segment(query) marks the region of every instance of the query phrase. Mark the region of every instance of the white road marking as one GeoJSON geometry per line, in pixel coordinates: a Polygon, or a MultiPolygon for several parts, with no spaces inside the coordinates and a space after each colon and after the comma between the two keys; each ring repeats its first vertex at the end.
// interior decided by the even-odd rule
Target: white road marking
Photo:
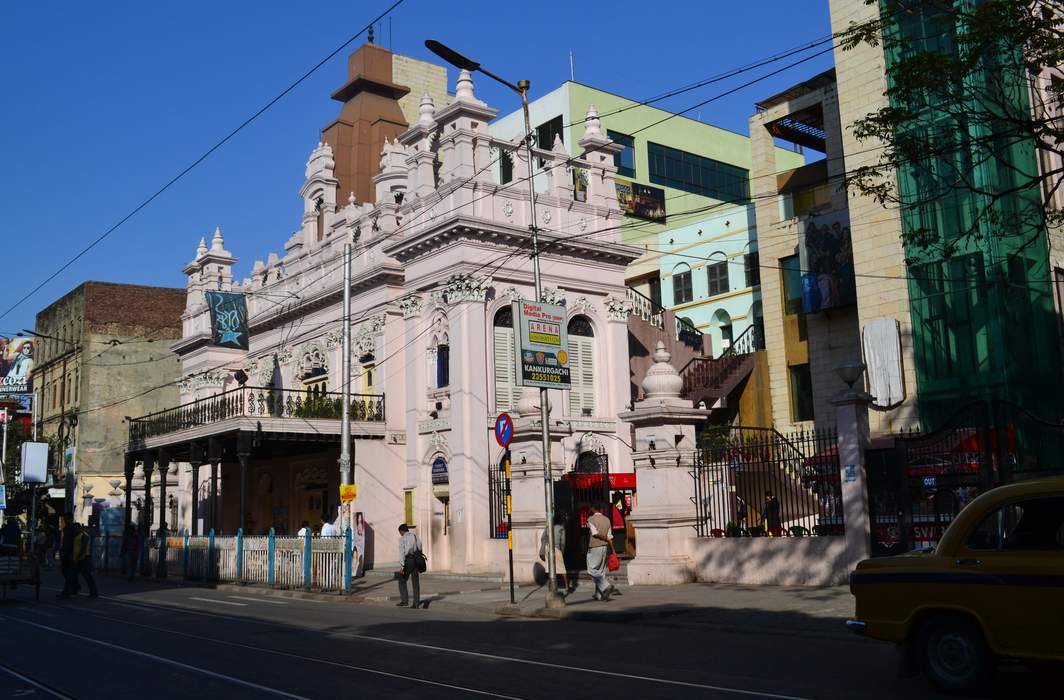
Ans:
{"type": "Polygon", "coordinates": [[[130,648],[49,626],[14,617],[0,617],[0,620],[9,620],[80,640],[97,645],[131,654],[163,663],[188,671],[201,674],[280,697],[291,698],[295,700],[311,700],[304,697],[205,669],[182,663],[178,661],[130,648]]]}
{"type": "Polygon", "coordinates": [[[287,602],[268,599],[263,597],[263,598],[248,597],[233,595],[229,595],[228,597],[233,599],[240,600],[249,601],[257,603],[264,603],[278,605],[286,605],[287,602]]]}
{"type": "Polygon", "coordinates": [[[157,631],[169,635],[175,635],[221,645],[240,648],[308,661],[313,663],[331,666],[423,684],[457,690],[473,694],[510,700],[522,700],[522,698],[417,677],[332,661],[316,657],[310,657],[265,647],[262,647],[197,635],[126,620],[84,610],[86,614],[127,625],[157,631]]]}
{"type": "Polygon", "coordinates": [[[224,605],[244,607],[248,607],[246,603],[241,603],[201,597],[190,596],[188,599],[193,600],[224,605]]]}
{"type": "Polygon", "coordinates": [[[616,672],[584,667],[580,667],[472,651],[449,648],[414,642],[410,642],[360,634],[337,632],[336,636],[373,641],[395,645],[488,659],[562,670],[587,673],[598,675],[706,690],[776,700],[812,700],[803,697],[684,681],[616,672]]]}
{"type": "Polygon", "coordinates": [[[70,696],[65,695],[59,692],[37,682],[32,679],[17,672],[6,665],[0,664],[0,670],[1,670],[17,678],[35,688],[44,692],[53,697],[60,698],[63,700],[75,700],[70,696]]]}

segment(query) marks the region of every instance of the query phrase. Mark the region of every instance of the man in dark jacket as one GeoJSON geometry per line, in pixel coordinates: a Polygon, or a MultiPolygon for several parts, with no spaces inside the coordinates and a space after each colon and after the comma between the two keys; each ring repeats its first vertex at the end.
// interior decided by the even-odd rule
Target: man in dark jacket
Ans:
{"type": "Polygon", "coordinates": [[[91,539],[89,534],[81,525],[75,521],[72,513],[66,513],[63,518],[64,522],[61,550],[61,559],[62,571],[65,578],[64,590],[59,596],[65,598],[77,595],[80,589],[78,581],[79,577],[83,578],[89,588],[90,597],[96,598],[98,594],[91,568],[91,539]]]}

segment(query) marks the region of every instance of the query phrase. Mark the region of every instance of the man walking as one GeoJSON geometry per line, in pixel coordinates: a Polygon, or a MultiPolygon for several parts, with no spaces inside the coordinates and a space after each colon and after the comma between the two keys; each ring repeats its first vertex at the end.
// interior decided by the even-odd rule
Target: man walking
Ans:
{"type": "Polygon", "coordinates": [[[99,596],[91,570],[90,549],[90,539],[88,534],[81,525],[74,521],[73,513],[65,513],[64,518],[63,542],[61,550],[61,561],[66,582],[60,597],[67,598],[78,595],[79,586],[78,581],[79,576],[85,580],[91,599],[99,596]]]}
{"type": "Polygon", "coordinates": [[[324,513],[321,518],[320,537],[339,537],[340,533],[337,527],[330,522],[328,520],[324,513]]]}
{"type": "Polygon", "coordinates": [[[123,573],[127,574],[130,582],[134,580],[137,568],[139,555],[141,550],[139,533],[132,523],[127,523],[125,527],[124,536],[122,543],[122,561],[123,573]]]}
{"type": "Polygon", "coordinates": [[[765,502],[763,516],[767,530],[767,534],[774,536],[780,536],[782,532],[781,503],[771,490],[766,490],[765,495],[765,502]]]}
{"type": "Polygon", "coordinates": [[[603,513],[607,507],[597,503],[593,508],[594,513],[589,517],[587,522],[590,534],[587,555],[587,567],[588,573],[595,583],[594,600],[607,601],[613,590],[607,579],[607,564],[609,553],[613,551],[613,545],[610,518],[603,513]]]}
{"type": "Polygon", "coordinates": [[[420,561],[422,554],[422,545],[417,535],[405,524],[401,524],[398,529],[400,535],[399,548],[399,558],[401,567],[398,573],[400,598],[399,607],[406,607],[410,604],[407,586],[407,580],[412,577],[413,597],[413,608],[420,608],[420,590],[419,585],[420,561]]]}

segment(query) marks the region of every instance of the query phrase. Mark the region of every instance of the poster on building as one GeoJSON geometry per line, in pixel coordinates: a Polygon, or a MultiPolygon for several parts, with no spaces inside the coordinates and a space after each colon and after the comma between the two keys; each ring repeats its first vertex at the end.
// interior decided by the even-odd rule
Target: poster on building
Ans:
{"type": "Polygon", "coordinates": [[[360,578],[365,575],[366,533],[366,524],[364,514],[361,510],[354,513],[354,521],[353,544],[355,557],[352,574],[354,578],[360,578]]]}
{"type": "Polygon", "coordinates": [[[7,399],[16,399],[23,403],[28,403],[28,398],[23,402],[22,395],[27,397],[32,393],[31,374],[33,369],[35,349],[33,340],[24,338],[0,338],[0,398],[7,399]]]}
{"type": "Polygon", "coordinates": [[[622,210],[627,214],[650,221],[665,222],[666,218],[665,193],[663,189],[616,178],[615,182],[618,201],[622,210]]]}
{"type": "Polygon", "coordinates": [[[210,312],[211,324],[212,344],[216,346],[245,350],[249,349],[248,317],[246,299],[243,294],[215,291],[207,291],[204,296],[210,312]]]}
{"type": "Polygon", "coordinates": [[[567,390],[571,387],[566,326],[566,311],[564,306],[522,300],[513,302],[513,316],[517,327],[516,338],[517,386],[550,388],[567,390]]]}
{"type": "Polygon", "coordinates": [[[821,215],[811,215],[803,218],[799,225],[799,262],[802,273],[802,306],[804,313],[809,314],[856,304],[856,295],[850,225],[847,211],[840,211],[821,215]]]}

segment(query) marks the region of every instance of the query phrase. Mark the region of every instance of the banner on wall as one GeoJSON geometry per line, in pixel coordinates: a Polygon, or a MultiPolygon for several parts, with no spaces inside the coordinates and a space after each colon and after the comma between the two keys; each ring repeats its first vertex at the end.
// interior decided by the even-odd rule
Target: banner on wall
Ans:
{"type": "Polygon", "coordinates": [[[204,297],[210,311],[211,322],[212,344],[216,346],[244,350],[248,350],[249,346],[248,319],[246,299],[243,294],[215,291],[206,291],[204,297]]]}
{"type": "Polygon", "coordinates": [[[357,559],[353,569],[353,577],[359,578],[365,575],[366,533],[366,526],[364,513],[357,510],[354,514],[354,522],[353,545],[357,559]]]}
{"type": "Polygon", "coordinates": [[[847,210],[820,215],[812,215],[801,219],[799,227],[799,255],[802,283],[802,307],[804,313],[808,314],[856,304],[856,295],[850,224],[847,210]]]}
{"type": "Polygon", "coordinates": [[[567,390],[571,388],[567,338],[566,311],[564,306],[522,300],[513,302],[513,316],[515,323],[516,354],[517,370],[517,386],[548,388],[567,390]]]}
{"type": "Polygon", "coordinates": [[[665,191],[663,189],[616,178],[615,183],[618,201],[622,210],[627,214],[650,221],[665,222],[666,218],[665,191]]]}
{"type": "Polygon", "coordinates": [[[35,347],[33,340],[24,338],[0,338],[0,397],[6,399],[17,398],[24,403],[28,403],[28,398],[32,391],[31,376],[34,364],[35,347]],[[24,402],[22,396],[26,397],[24,402]]]}

